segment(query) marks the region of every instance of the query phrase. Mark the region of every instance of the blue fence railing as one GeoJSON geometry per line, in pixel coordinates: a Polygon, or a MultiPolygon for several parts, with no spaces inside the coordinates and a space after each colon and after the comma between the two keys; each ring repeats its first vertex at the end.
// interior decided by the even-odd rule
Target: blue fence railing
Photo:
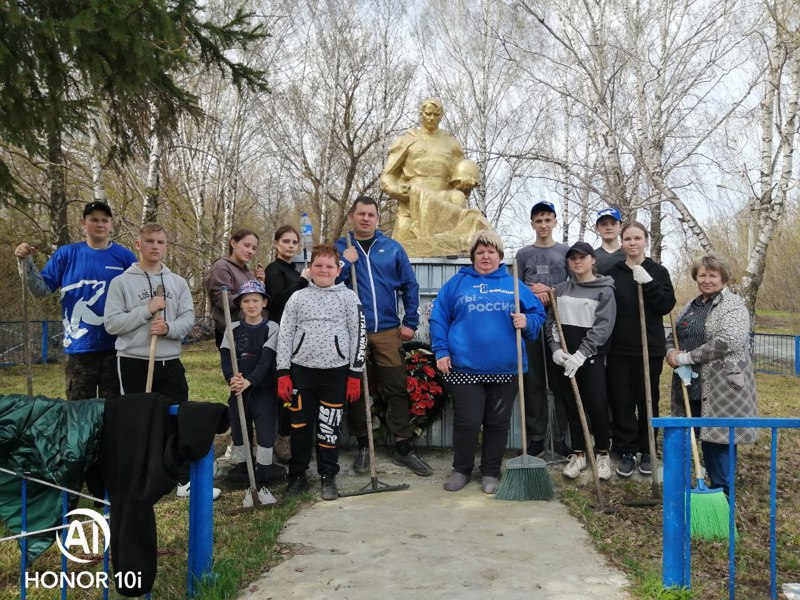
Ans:
{"type": "MultiPolygon", "coordinates": [[[[189,513],[187,567],[187,598],[192,598],[195,594],[197,585],[213,576],[213,483],[214,451],[213,444],[207,455],[190,465],[190,479],[192,492],[189,496],[189,513]]],[[[30,480],[62,490],[62,526],[54,529],[60,530],[61,541],[64,545],[68,527],[67,516],[69,509],[68,493],[76,493],[81,496],[88,497],[79,492],[69,491],[42,480],[34,478],[27,474],[16,474],[21,480],[21,533],[1,540],[10,542],[20,538],[20,600],[26,600],[29,580],[27,557],[27,537],[43,531],[27,531],[27,515],[28,503],[27,482],[30,480]]],[[[67,599],[70,585],[67,556],[62,553],[61,570],[59,577],[60,598],[67,599]]],[[[114,580],[109,574],[109,552],[107,548],[103,554],[102,571],[106,585],[102,586],[102,599],[108,600],[110,588],[114,580]]],[[[103,507],[103,516],[110,521],[107,501],[103,507]]],[[[170,406],[170,414],[177,415],[177,406],[170,406]]]]}
{"type": "MultiPolygon", "coordinates": [[[[33,364],[43,364],[63,360],[63,326],[61,321],[49,320],[41,321],[30,321],[28,331],[31,347],[31,359],[33,364]]],[[[0,367],[17,365],[25,363],[24,349],[24,321],[2,321],[0,325],[0,367]]],[[[207,317],[196,318],[192,332],[184,338],[183,343],[188,344],[205,339],[212,339],[214,330],[211,319],[207,317]]]]}
{"type": "MultiPolygon", "coordinates": [[[[765,428],[771,430],[770,473],[769,501],[770,505],[769,532],[770,576],[770,599],[775,600],[777,596],[777,538],[776,534],[778,429],[800,429],[800,419],[766,418],[706,418],[665,417],[653,419],[653,426],[664,430],[663,525],[663,545],[662,584],[666,587],[691,588],[691,468],[689,427],[724,427],[729,429],[729,448],[730,472],[735,474],[736,455],[733,451],[734,430],[738,428],[765,428]]],[[[729,500],[730,510],[728,553],[728,582],[729,600],[735,600],[735,549],[736,485],[735,476],[731,479],[729,500]]]]}

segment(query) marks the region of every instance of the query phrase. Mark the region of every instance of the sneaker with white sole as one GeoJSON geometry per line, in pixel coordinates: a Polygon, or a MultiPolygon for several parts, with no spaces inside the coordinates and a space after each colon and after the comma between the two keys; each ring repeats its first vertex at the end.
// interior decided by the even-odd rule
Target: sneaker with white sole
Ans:
{"type": "Polygon", "coordinates": [[[638,467],[640,474],[644,476],[649,476],[652,474],[652,470],[651,459],[650,454],[643,453],[641,456],[638,467]]]}
{"type": "Polygon", "coordinates": [[[586,469],[586,458],[582,453],[578,454],[576,453],[570,455],[568,464],[564,468],[562,472],[566,478],[575,479],[579,477],[581,472],[586,469]]]}
{"type": "MultiPolygon", "coordinates": [[[[178,483],[176,494],[177,497],[182,498],[188,498],[190,495],[190,488],[191,482],[188,482],[184,485],[178,483]]],[[[213,487],[212,498],[215,501],[221,494],[220,488],[213,487]]]]}
{"type": "Polygon", "coordinates": [[[636,454],[628,452],[623,454],[621,460],[618,464],[616,470],[617,475],[624,478],[629,478],[633,473],[637,463],[636,454]]]}
{"type": "Polygon", "coordinates": [[[610,480],[612,476],[612,465],[610,455],[607,453],[600,453],[596,454],[596,462],[598,478],[602,480],[610,480]]]}

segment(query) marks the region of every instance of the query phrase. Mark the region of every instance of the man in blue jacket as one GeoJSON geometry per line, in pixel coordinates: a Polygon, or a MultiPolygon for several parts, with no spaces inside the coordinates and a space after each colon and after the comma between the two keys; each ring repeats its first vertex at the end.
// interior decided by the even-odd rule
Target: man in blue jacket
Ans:
{"type": "MultiPolygon", "coordinates": [[[[403,342],[411,340],[418,324],[419,286],[406,252],[398,242],[383,235],[378,229],[378,205],[371,197],[362,196],[357,198],[348,212],[353,230],[346,235],[351,237],[352,247],[348,249],[346,238],[339,239],[335,244],[345,260],[339,280],[351,284],[351,268],[355,264],[358,286],[357,293],[362,304],[366,322],[368,350],[380,394],[386,403],[386,419],[388,428],[395,438],[394,463],[407,467],[417,475],[428,476],[432,474],[430,466],[418,457],[412,445],[413,432],[410,421],[403,342]],[[402,322],[398,316],[398,295],[403,299],[404,315],[402,322]]],[[[357,436],[360,449],[352,468],[358,473],[367,473],[370,468],[367,444],[367,426],[362,396],[357,402],[349,405],[348,424],[351,433],[357,436]]]]}

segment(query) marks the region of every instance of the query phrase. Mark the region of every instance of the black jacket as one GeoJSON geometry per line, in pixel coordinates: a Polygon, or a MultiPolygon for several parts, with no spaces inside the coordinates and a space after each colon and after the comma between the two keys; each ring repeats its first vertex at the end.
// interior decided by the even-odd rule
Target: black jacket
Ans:
{"type": "Polygon", "coordinates": [[[115,572],[141,572],[140,586],[118,586],[117,590],[122,596],[135,597],[150,592],[156,575],[157,561],[157,539],[154,504],[177,484],[177,467],[182,461],[197,460],[207,454],[216,433],[223,433],[229,426],[227,405],[215,403],[187,402],[180,404],[177,420],[168,414],[170,399],[162,395],[142,393],[127,395],[105,402],[104,425],[101,455],[101,467],[111,505],[111,553],[115,572]]]}
{"type": "Polygon", "coordinates": [[[295,292],[308,286],[308,281],[302,277],[292,264],[278,258],[267,266],[265,273],[265,280],[267,291],[270,295],[270,299],[268,307],[271,320],[279,324],[281,319],[284,308],[289,298],[295,292]]]}
{"type": "MultiPolygon", "coordinates": [[[[641,356],[642,352],[640,320],[637,289],[638,285],[634,280],[631,268],[623,260],[613,265],[607,274],[614,279],[617,315],[611,341],[610,354],[633,356],[641,356]]],[[[666,341],[663,317],[673,309],[676,303],[673,286],[667,269],[647,257],[641,264],[654,280],[642,286],[645,310],[645,319],[649,357],[663,358],[666,353],[665,347],[666,341]]]]}

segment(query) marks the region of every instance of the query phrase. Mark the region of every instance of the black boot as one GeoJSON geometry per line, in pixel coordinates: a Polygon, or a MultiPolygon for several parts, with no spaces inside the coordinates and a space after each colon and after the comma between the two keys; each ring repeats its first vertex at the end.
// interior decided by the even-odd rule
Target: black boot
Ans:
{"type": "Polygon", "coordinates": [[[288,498],[296,497],[308,491],[309,487],[309,483],[304,471],[300,473],[293,473],[288,476],[288,484],[285,495],[288,498]]]}
{"type": "Polygon", "coordinates": [[[321,496],[323,500],[334,500],[338,498],[338,489],[336,483],[336,476],[333,474],[323,474],[321,477],[321,496]]]}

